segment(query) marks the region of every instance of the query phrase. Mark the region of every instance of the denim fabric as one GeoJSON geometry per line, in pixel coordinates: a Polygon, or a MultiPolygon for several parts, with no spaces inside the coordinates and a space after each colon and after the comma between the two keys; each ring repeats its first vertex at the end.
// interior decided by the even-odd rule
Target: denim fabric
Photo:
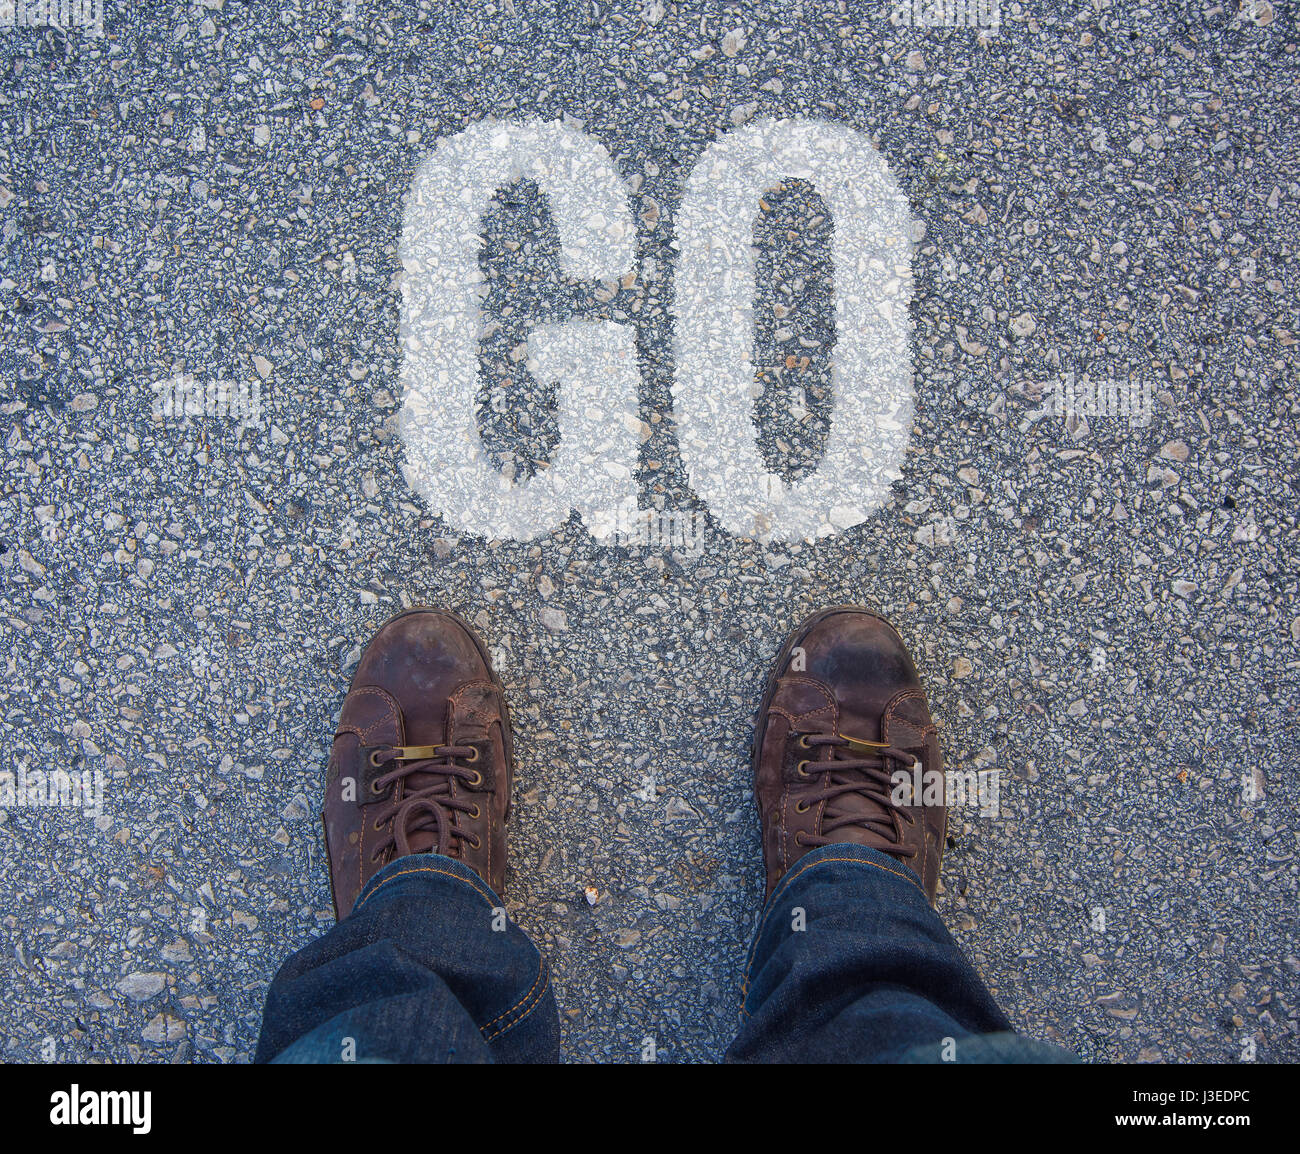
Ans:
{"type": "Polygon", "coordinates": [[[448,857],[419,853],[391,862],[365,886],[352,912],[323,936],[293,955],[278,971],[268,993],[256,1058],[257,1062],[399,1062],[466,1063],[559,1061],[559,1019],[545,959],[520,928],[505,919],[502,900],[470,869],[448,857]]]}
{"type": "Polygon", "coordinates": [[[726,1057],[736,1062],[859,1062],[938,1061],[1055,1062],[1076,1060],[1068,1051],[1019,1037],[931,908],[915,875],[891,856],[863,847],[840,843],[814,850],[799,860],[782,879],[764,908],[746,965],[740,1030],[726,1057]]]}
{"type": "MultiPolygon", "coordinates": [[[[519,927],[503,922],[502,902],[473,872],[452,859],[430,854],[400,858],[370,880],[351,915],[285,962],[269,989],[256,1061],[288,1062],[489,1062],[559,1061],[558,1017],[544,959],[519,927]]],[[[926,901],[912,874],[887,855],[851,845],[833,845],[806,855],[784,878],[763,911],[746,969],[741,1029],[726,1058],[740,1062],[897,1061],[1072,1062],[1073,1054],[1017,1036],[926,901]]]]}

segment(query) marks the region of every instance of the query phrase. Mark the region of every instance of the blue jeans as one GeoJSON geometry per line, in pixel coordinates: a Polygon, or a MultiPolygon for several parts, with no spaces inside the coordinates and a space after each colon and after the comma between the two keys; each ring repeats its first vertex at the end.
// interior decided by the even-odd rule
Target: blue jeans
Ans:
{"type": "MultiPolygon", "coordinates": [[[[498,896],[470,870],[452,859],[426,853],[391,862],[367,884],[350,915],[282,965],[268,991],[257,1062],[544,1062],[560,1060],[558,1016],[546,961],[524,932],[508,920],[498,896]]],[[[783,878],[764,908],[746,966],[740,1030],[726,1057],[739,1062],[903,1061],[1059,1062],[1076,1060],[1068,1051],[1019,1037],[954,943],[910,872],[887,854],[851,845],[831,845],[805,855],[783,878]]]]}

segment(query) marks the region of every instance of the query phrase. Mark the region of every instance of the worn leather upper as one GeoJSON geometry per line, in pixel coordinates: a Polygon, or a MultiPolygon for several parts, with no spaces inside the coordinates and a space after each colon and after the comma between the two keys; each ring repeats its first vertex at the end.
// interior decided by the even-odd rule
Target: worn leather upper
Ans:
{"type": "Polygon", "coordinates": [[[336,916],[348,914],[366,881],[384,865],[404,853],[436,851],[459,860],[477,872],[499,894],[504,889],[506,857],[505,829],[512,781],[511,740],[504,695],[483,646],[468,626],[452,613],[421,608],[398,615],[381,628],[364,651],[343,704],[328,766],[323,816],[336,916]]]}
{"type": "Polygon", "coordinates": [[[759,715],[754,754],[756,794],[761,818],[768,893],[799,858],[820,845],[844,842],[872,847],[893,856],[916,873],[932,903],[937,889],[947,817],[945,804],[923,804],[927,796],[912,797],[916,761],[925,775],[921,782],[943,782],[938,736],[915,667],[897,631],[884,619],[865,610],[845,607],[823,611],[802,623],[788,639],[776,663],[759,715]],[[849,745],[844,737],[875,746],[849,745]]]}

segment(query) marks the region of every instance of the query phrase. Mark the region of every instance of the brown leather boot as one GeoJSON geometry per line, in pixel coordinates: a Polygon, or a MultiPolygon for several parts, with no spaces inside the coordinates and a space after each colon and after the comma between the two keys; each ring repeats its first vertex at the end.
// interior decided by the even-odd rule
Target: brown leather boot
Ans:
{"type": "Polygon", "coordinates": [[[911,657],[895,628],[880,616],[855,606],[826,609],[806,619],[788,638],[777,659],[758,718],[754,752],[755,790],[762,826],[768,895],[793,864],[814,848],[839,842],[867,846],[889,854],[917,874],[932,904],[938,883],[947,817],[938,737],[911,657]],[[919,780],[939,789],[912,797],[916,760],[924,774],[919,780]]]}
{"type": "Polygon", "coordinates": [[[346,917],[366,882],[382,867],[399,856],[435,851],[465,863],[499,894],[503,891],[506,860],[505,822],[508,818],[513,771],[511,731],[503,689],[492,669],[486,648],[468,624],[450,612],[419,608],[396,615],[381,628],[364,651],[343,704],[328,767],[323,817],[336,916],[346,917]]]}

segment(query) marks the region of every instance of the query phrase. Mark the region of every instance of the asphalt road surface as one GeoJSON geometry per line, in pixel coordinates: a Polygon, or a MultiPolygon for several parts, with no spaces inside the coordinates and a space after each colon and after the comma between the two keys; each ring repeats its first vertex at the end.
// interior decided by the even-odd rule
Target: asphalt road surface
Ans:
{"type": "Polygon", "coordinates": [[[507,907],[551,958],[569,1060],[673,1061],[717,1060],[736,1029],[742,960],[763,896],[748,744],[768,664],[791,624],[829,603],[861,603],[891,616],[916,653],[950,766],[998,781],[997,807],[955,806],[937,908],[1019,1029],[1099,1061],[1293,1061],[1300,1057],[1296,734],[1300,660],[1297,385],[1300,67],[1295,4],[1008,4],[931,19],[860,3],[269,4],[106,2],[101,29],[0,26],[0,286],[2,771],[12,784],[0,817],[0,1058],[248,1061],[272,972],[332,921],[317,812],[332,729],[358,649],[381,620],[414,603],[451,607],[477,625],[496,653],[515,719],[518,764],[507,907]],[[483,514],[473,486],[489,470],[538,495],[564,453],[569,486],[483,514]],[[91,785],[82,806],[24,804],[59,769],[91,785]],[[611,509],[664,511],[668,541],[638,512],[621,539],[607,534],[611,509]],[[715,414],[708,385],[740,373],[744,406],[715,414]],[[596,342],[563,346],[552,373],[534,327],[596,342]],[[487,151],[453,174],[449,157],[478,139],[487,151]],[[810,505],[762,505],[768,481],[810,505]],[[788,158],[809,142],[834,171],[788,158]]]}

